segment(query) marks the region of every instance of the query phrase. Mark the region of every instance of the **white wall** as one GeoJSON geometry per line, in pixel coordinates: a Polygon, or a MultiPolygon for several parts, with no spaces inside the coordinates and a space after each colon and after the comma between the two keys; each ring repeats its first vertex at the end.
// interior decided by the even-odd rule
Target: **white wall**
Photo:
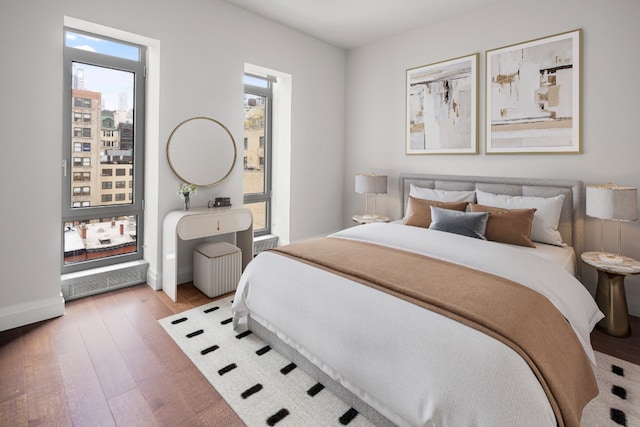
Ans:
{"type": "MultiPolygon", "coordinates": [[[[544,0],[532,1],[516,0],[503,3],[453,20],[426,25],[420,29],[349,51],[347,58],[347,99],[345,169],[344,180],[345,198],[344,225],[352,225],[351,215],[364,211],[364,198],[353,191],[355,174],[365,172],[389,174],[389,193],[378,197],[378,213],[398,218],[400,212],[398,177],[400,172],[539,177],[582,180],[587,184],[614,183],[640,187],[640,146],[637,128],[640,94],[640,85],[632,72],[640,68],[640,57],[636,54],[640,31],[637,19],[640,15],[640,2],[633,0],[544,0]],[[582,73],[582,155],[484,155],[485,51],[491,49],[572,30],[583,28],[582,73]],[[480,51],[479,131],[480,155],[405,156],[404,152],[405,82],[406,69],[467,55],[480,51]]],[[[623,224],[623,254],[640,260],[640,222],[623,224]]],[[[626,287],[630,311],[640,316],[640,275],[626,278],[626,287]]],[[[599,250],[600,222],[588,218],[585,224],[585,250],[599,250]]],[[[589,267],[583,267],[585,285],[594,292],[597,273],[589,267]]],[[[616,228],[612,223],[607,229],[610,249],[615,250],[616,228]]]]}
{"type": "MultiPolygon", "coordinates": [[[[3,65],[0,69],[0,118],[4,164],[1,170],[0,188],[3,196],[0,272],[0,330],[37,320],[56,315],[61,308],[60,287],[61,231],[60,198],[61,194],[62,72],[63,20],[67,16],[115,28],[159,41],[161,54],[158,68],[159,92],[156,96],[159,124],[151,132],[149,167],[147,171],[152,203],[148,204],[158,222],[149,221],[145,232],[151,244],[144,249],[152,277],[161,281],[161,244],[162,218],[171,210],[181,208],[182,202],[176,195],[178,180],[172,173],[164,156],[167,139],[172,129],[184,119],[198,115],[210,116],[224,123],[239,142],[243,139],[243,69],[247,62],[291,74],[293,83],[292,102],[291,162],[292,167],[290,240],[331,232],[342,227],[342,199],[344,134],[345,52],[285,27],[216,0],[192,0],[180,5],[170,0],[115,0],[107,3],[70,0],[52,2],[33,0],[7,0],[0,4],[0,49],[3,65]]],[[[212,189],[199,191],[191,206],[205,206],[210,196],[230,196],[235,207],[242,205],[242,162],[240,160],[228,180],[212,189]]],[[[190,252],[184,249],[179,268],[191,265],[190,252]]]]}

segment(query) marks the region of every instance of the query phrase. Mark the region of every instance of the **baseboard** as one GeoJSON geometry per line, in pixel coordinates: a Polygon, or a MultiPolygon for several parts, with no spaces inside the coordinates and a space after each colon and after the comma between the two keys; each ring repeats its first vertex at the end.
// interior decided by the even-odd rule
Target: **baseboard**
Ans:
{"type": "Polygon", "coordinates": [[[46,320],[64,315],[65,302],[61,292],[59,297],[49,298],[3,307],[0,308],[0,331],[4,331],[10,329],[46,320]]]}
{"type": "Polygon", "coordinates": [[[147,270],[147,283],[152,289],[157,291],[162,289],[162,283],[157,270],[150,267],[147,270]]]}

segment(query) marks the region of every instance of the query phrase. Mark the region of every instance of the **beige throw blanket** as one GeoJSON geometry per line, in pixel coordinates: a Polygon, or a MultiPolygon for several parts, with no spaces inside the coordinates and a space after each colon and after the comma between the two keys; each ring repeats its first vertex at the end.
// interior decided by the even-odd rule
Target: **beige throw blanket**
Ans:
{"type": "Polygon", "coordinates": [[[421,306],[483,332],[504,343],[523,357],[539,380],[548,397],[560,426],[579,427],[583,407],[598,394],[596,379],[588,358],[568,322],[546,297],[526,287],[501,277],[414,253],[368,243],[336,238],[318,238],[277,248],[274,251],[380,290],[421,306]]]}

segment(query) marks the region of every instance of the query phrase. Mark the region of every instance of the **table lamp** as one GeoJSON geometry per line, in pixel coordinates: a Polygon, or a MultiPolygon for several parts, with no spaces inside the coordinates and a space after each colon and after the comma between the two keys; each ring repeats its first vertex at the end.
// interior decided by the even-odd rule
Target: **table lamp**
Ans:
{"type": "Polygon", "coordinates": [[[375,219],[380,217],[376,213],[376,194],[383,194],[387,192],[387,176],[374,174],[359,174],[355,176],[355,192],[362,194],[365,194],[365,209],[366,213],[362,217],[366,219],[375,219]],[[374,203],[373,212],[371,215],[369,212],[368,202],[369,194],[374,194],[374,203]]]}
{"type": "Polygon", "coordinates": [[[637,188],[633,187],[622,187],[611,183],[603,185],[591,185],[586,187],[586,215],[601,219],[601,252],[599,256],[600,260],[607,263],[616,264],[621,264],[624,259],[620,256],[621,248],[621,221],[633,221],[637,220],[637,188]],[[618,222],[618,250],[616,255],[608,254],[604,248],[604,219],[609,220],[614,220],[618,222]]]}

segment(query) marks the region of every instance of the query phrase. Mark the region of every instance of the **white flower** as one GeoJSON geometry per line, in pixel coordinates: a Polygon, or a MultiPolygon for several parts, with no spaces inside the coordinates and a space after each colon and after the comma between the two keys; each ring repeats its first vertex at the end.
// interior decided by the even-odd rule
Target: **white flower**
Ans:
{"type": "Polygon", "coordinates": [[[180,183],[177,193],[177,194],[181,199],[185,199],[185,197],[190,197],[196,194],[197,190],[196,186],[194,184],[190,184],[180,183]]]}

